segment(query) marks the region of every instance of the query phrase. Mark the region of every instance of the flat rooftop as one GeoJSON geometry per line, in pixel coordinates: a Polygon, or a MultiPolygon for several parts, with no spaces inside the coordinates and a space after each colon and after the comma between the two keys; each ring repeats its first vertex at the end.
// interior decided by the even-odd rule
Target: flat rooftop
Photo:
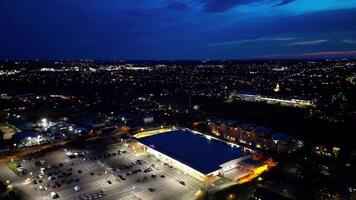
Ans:
{"type": "Polygon", "coordinates": [[[191,131],[179,130],[174,130],[142,138],[136,139],[141,143],[166,155],[204,174],[208,174],[221,168],[220,165],[227,162],[248,155],[242,149],[235,146],[233,147],[225,142],[214,139],[207,139],[207,137],[201,134],[195,134],[191,131]]]}

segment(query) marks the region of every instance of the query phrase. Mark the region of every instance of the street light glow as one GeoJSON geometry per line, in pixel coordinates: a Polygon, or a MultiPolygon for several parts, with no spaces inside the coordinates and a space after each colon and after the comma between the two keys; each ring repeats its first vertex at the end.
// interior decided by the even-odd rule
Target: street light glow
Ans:
{"type": "Polygon", "coordinates": [[[40,121],[44,124],[47,123],[47,119],[45,118],[44,118],[40,121]]]}

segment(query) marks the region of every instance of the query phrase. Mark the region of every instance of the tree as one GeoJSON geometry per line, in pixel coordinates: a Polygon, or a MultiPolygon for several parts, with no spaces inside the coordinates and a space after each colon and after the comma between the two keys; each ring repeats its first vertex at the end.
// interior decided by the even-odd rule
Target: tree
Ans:
{"type": "Polygon", "coordinates": [[[5,192],[7,188],[6,184],[2,181],[0,179],[0,193],[5,192]]]}

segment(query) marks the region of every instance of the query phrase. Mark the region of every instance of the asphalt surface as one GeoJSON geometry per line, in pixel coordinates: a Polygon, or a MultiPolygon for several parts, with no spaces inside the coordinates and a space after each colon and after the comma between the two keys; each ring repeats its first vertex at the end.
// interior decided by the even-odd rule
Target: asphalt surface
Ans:
{"type": "Polygon", "coordinates": [[[21,192],[22,198],[32,200],[47,200],[52,199],[50,192],[56,192],[60,199],[78,199],[85,196],[94,198],[93,194],[102,191],[103,195],[96,195],[98,199],[108,199],[106,200],[122,199],[194,199],[195,195],[199,189],[205,189],[205,185],[201,181],[189,176],[178,170],[144,153],[137,154],[130,149],[123,145],[116,144],[100,148],[96,146],[85,149],[64,149],[58,150],[48,153],[42,158],[31,158],[31,160],[21,161],[21,165],[27,170],[27,174],[21,177],[18,176],[5,166],[0,166],[0,179],[11,181],[9,186],[21,192]],[[71,159],[66,155],[66,152],[73,152],[83,153],[84,156],[71,159]],[[139,159],[148,161],[140,164],[131,164],[139,159]],[[35,161],[44,161],[42,166],[36,166],[35,161]],[[47,166],[48,169],[41,173],[41,167],[47,166]],[[79,185],[80,191],[76,192],[73,188],[79,185]],[[129,174],[136,170],[141,170],[141,172],[129,174]],[[145,169],[150,169],[153,171],[144,172],[145,169]],[[50,176],[56,178],[49,181],[50,176]],[[33,184],[33,180],[36,180],[37,184],[33,184]],[[40,179],[38,175],[44,176],[40,179]],[[186,184],[181,184],[182,180],[186,184]],[[126,177],[122,179],[119,177],[126,177]]]}

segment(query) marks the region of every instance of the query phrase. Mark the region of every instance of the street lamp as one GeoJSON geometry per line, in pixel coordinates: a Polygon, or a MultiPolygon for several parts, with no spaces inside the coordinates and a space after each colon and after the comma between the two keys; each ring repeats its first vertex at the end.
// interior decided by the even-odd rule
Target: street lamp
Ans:
{"type": "Polygon", "coordinates": [[[275,144],[277,144],[277,151],[279,154],[279,144],[278,140],[274,140],[275,144]]]}
{"type": "Polygon", "coordinates": [[[47,123],[47,119],[45,118],[44,118],[40,121],[43,123],[47,123]]]}

